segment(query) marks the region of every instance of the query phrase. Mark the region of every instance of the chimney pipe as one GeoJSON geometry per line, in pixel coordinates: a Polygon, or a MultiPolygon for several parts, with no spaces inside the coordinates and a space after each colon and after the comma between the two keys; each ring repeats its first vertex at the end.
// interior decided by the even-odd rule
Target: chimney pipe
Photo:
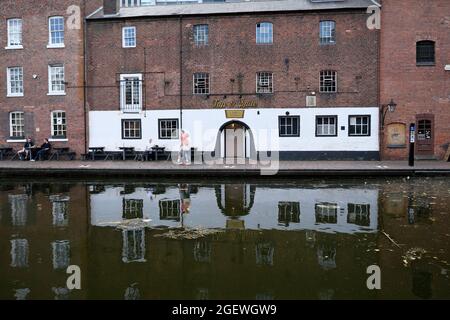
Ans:
{"type": "Polygon", "coordinates": [[[104,15],[115,15],[119,13],[120,7],[120,0],[103,0],[103,9],[104,15]]]}

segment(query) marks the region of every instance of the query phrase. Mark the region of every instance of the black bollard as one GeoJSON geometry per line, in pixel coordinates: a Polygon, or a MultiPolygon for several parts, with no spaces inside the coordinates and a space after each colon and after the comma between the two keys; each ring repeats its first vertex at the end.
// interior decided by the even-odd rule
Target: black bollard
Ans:
{"type": "Polygon", "coordinates": [[[413,123],[411,123],[410,126],[410,140],[409,159],[409,166],[413,167],[414,165],[415,141],[416,125],[413,123]]]}

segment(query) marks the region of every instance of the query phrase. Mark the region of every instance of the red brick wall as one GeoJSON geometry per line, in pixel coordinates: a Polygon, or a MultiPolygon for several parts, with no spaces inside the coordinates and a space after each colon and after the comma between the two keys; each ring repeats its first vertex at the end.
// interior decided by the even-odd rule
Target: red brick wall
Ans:
{"type": "MultiPolygon", "coordinates": [[[[419,0],[383,0],[381,36],[380,76],[381,82],[381,103],[388,103],[392,97],[398,105],[395,114],[387,114],[386,123],[400,122],[408,125],[415,122],[417,114],[434,114],[434,157],[442,158],[450,141],[450,71],[444,71],[444,66],[450,63],[450,1],[444,0],[423,1],[419,0]],[[431,67],[416,66],[416,43],[420,40],[432,40],[436,42],[436,65],[431,67]]],[[[408,155],[408,149],[390,149],[384,145],[382,153],[383,159],[406,159],[408,155]]]]}
{"type": "MultiPolygon", "coordinates": [[[[42,139],[51,135],[51,110],[65,110],[68,123],[68,142],[54,142],[55,146],[67,145],[79,154],[84,152],[85,140],[85,129],[83,101],[84,97],[83,84],[84,75],[83,54],[83,26],[78,30],[65,27],[65,49],[47,49],[48,39],[48,17],[56,15],[70,16],[65,12],[70,5],[80,5],[82,17],[84,13],[82,0],[35,1],[23,0],[1,0],[0,5],[0,73],[0,133],[0,145],[9,145],[17,149],[21,147],[22,143],[14,144],[5,142],[9,137],[9,113],[13,111],[24,111],[26,120],[26,135],[32,135],[35,141],[40,144],[42,139]],[[48,90],[48,65],[52,63],[64,63],[65,67],[66,89],[66,96],[47,96],[48,90]],[[22,66],[24,71],[24,97],[16,98],[8,98],[6,84],[6,69],[12,66],[22,66]],[[5,50],[7,43],[7,28],[6,19],[17,17],[23,18],[23,50],[5,50]],[[33,79],[33,75],[38,75],[38,79],[33,79]]],[[[87,0],[88,10],[101,6],[101,0],[87,0]]]]}
{"type": "MultiPolygon", "coordinates": [[[[257,99],[260,107],[304,107],[307,92],[314,91],[318,93],[317,106],[376,106],[378,102],[377,90],[378,78],[377,72],[378,58],[378,32],[366,29],[367,13],[355,12],[308,14],[304,13],[230,16],[190,17],[183,18],[181,25],[183,46],[183,108],[211,108],[214,100],[227,96],[227,100],[235,100],[239,98],[238,75],[244,75],[242,92],[248,100],[257,99]],[[255,93],[256,71],[274,71],[274,94],[266,97],[257,97],[255,93]],[[337,21],[337,45],[319,46],[319,22],[323,18],[337,21]],[[319,94],[319,72],[323,69],[333,69],[338,71],[338,94],[319,94]],[[209,99],[192,95],[192,76],[194,72],[209,72],[211,81],[211,95],[209,99]],[[266,21],[274,23],[274,45],[257,45],[255,37],[256,23],[266,21]],[[193,43],[193,24],[209,24],[209,46],[197,49],[193,43]]],[[[93,21],[88,22],[89,53],[88,68],[88,100],[91,110],[120,110],[118,82],[120,73],[144,73],[144,60],[147,66],[146,82],[146,109],[179,109],[180,22],[177,18],[146,18],[148,19],[93,21]],[[122,49],[121,30],[124,25],[137,26],[137,49],[122,49]]]]}

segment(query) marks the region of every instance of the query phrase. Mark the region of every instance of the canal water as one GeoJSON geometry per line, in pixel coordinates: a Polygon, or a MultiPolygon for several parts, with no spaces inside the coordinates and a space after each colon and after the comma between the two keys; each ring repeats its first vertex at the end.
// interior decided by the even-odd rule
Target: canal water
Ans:
{"type": "Polygon", "coordinates": [[[0,299],[254,299],[258,300],[283,299],[450,299],[450,182],[448,178],[393,178],[389,179],[331,180],[235,180],[93,181],[4,181],[0,183],[0,299]],[[72,265],[79,266],[81,274],[81,290],[68,290],[66,269],[72,265]],[[367,284],[369,266],[378,266],[379,270],[369,282],[379,284],[381,289],[370,290],[367,284]]]}

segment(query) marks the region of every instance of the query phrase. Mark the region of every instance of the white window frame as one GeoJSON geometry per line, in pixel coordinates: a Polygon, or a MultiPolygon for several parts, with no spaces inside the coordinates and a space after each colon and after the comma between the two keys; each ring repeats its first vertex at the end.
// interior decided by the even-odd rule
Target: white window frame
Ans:
{"type": "Polygon", "coordinates": [[[137,30],[135,26],[126,26],[122,28],[122,47],[125,48],[136,48],[137,42],[137,30]],[[127,39],[131,39],[132,38],[127,38],[127,30],[133,30],[133,38],[134,44],[132,45],[127,45],[127,39]]]}
{"type": "Polygon", "coordinates": [[[4,49],[23,49],[23,20],[20,18],[12,18],[7,20],[7,45],[4,49]],[[17,31],[14,33],[19,35],[18,36],[20,40],[18,44],[10,44],[13,40],[13,31],[17,31]],[[18,27],[18,30],[13,30],[13,27],[18,27]],[[17,23],[17,24],[13,26],[12,23],[17,23]]]}
{"type": "MultiPolygon", "coordinates": [[[[120,74],[120,108],[123,113],[137,113],[141,112],[143,108],[142,99],[143,94],[142,91],[142,74],[120,74]],[[132,103],[129,105],[126,104],[126,89],[127,81],[138,81],[138,86],[139,94],[137,103],[136,104],[133,97],[132,99],[132,103]]],[[[132,97],[134,96],[134,92],[135,88],[134,83],[131,88],[132,92],[131,93],[132,97]]]]}
{"type": "Polygon", "coordinates": [[[48,18],[48,23],[49,41],[47,47],[48,48],[64,48],[65,46],[65,20],[63,16],[53,16],[48,18]],[[62,32],[63,36],[62,41],[62,43],[53,43],[52,40],[52,21],[57,19],[62,19],[63,23],[62,24],[62,30],[54,31],[55,32],[62,32]]]}
{"type": "Polygon", "coordinates": [[[159,139],[162,140],[175,140],[179,139],[179,119],[177,118],[170,118],[165,119],[158,119],[159,139]],[[162,124],[163,122],[168,123],[176,123],[176,128],[172,128],[168,129],[166,125],[166,128],[162,128],[162,124]],[[166,135],[163,135],[163,132],[168,133],[166,132],[171,132],[171,133],[170,137],[166,135]],[[172,132],[175,130],[175,133],[172,132]]]}
{"type": "Polygon", "coordinates": [[[256,24],[256,43],[259,44],[268,45],[273,44],[273,23],[271,22],[263,21],[265,22],[260,22],[256,24]]]}
{"type": "Polygon", "coordinates": [[[319,30],[320,44],[323,45],[332,45],[336,44],[336,22],[333,20],[321,20],[319,26],[320,32],[319,30]]]}
{"type": "Polygon", "coordinates": [[[256,93],[259,94],[273,94],[274,92],[274,79],[273,72],[266,71],[256,72],[256,93]],[[262,82],[263,78],[263,76],[269,76],[266,81],[262,82]]]}
{"type": "Polygon", "coordinates": [[[338,135],[338,116],[336,115],[317,115],[316,118],[315,122],[316,130],[316,137],[337,137],[338,135]],[[334,124],[330,124],[330,119],[334,119],[334,124]],[[322,123],[320,125],[318,119],[320,118],[322,119],[322,123]],[[323,119],[327,119],[327,123],[323,123],[323,119]],[[335,128],[333,130],[329,129],[331,128],[335,128]]]}
{"type": "Polygon", "coordinates": [[[122,131],[122,140],[141,140],[143,131],[142,124],[142,120],[133,118],[134,119],[122,119],[121,123],[122,131]],[[127,122],[138,123],[140,127],[137,127],[134,123],[133,128],[131,128],[126,129],[125,125],[126,123],[127,122]],[[133,135],[128,135],[127,137],[126,133],[128,130],[128,134],[133,132],[133,135]],[[136,133],[139,133],[139,136],[136,135],[136,133]]]}
{"type": "MultiPolygon", "coordinates": [[[[10,132],[10,138],[12,139],[16,139],[21,140],[25,139],[25,115],[23,111],[12,111],[14,112],[10,112],[9,116],[10,132]],[[13,124],[13,114],[20,114],[22,119],[21,120],[22,123],[18,125],[19,124],[13,124]],[[14,132],[19,132],[23,133],[22,135],[18,136],[14,136],[14,132]],[[14,127],[21,127],[23,131],[15,130],[14,131],[14,127]]],[[[18,119],[14,120],[17,121],[17,120],[18,119]]]]}
{"type": "Polygon", "coordinates": [[[198,72],[193,74],[193,94],[196,95],[209,95],[210,93],[210,85],[211,83],[210,78],[210,74],[206,72],[198,72]],[[198,81],[201,80],[207,82],[204,89],[202,89],[198,88],[198,81]],[[200,91],[203,90],[204,92],[200,91]]]}
{"type": "Polygon", "coordinates": [[[371,134],[371,116],[369,115],[349,115],[349,126],[348,130],[350,138],[351,137],[363,137],[370,136],[371,134]],[[354,126],[355,128],[355,133],[351,133],[351,127],[354,126]],[[358,118],[360,118],[361,122],[362,123],[357,124],[358,118]],[[364,124],[364,118],[367,118],[367,124],[364,124]],[[357,131],[358,126],[362,132],[358,133],[357,131]],[[367,129],[367,133],[363,133],[365,128],[367,129]]]}
{"type": "Polygon", "coordinates": [[[65,86],[65,68],[64,64],[52,64],[48,66],[48,95],[66,95],[65,86]],[[55,68],[62,68],[63,72],[63,90],[53,90],[52,81],[52,69],[55,68]]]}
{"type": "MultiPolygon", "coordinates": [[[[319,91],[320,93],[333,94],[338,92],[338,75],[337,71],[333,70],[322,70],[320,71],[319,80],[319,91]],[[326,85],[326,81],[334,81],[334,90],[332,89],[326,89],[328,88],[326,85]]],[[[330,87],[333,88],[333,86],[330,87]]]]}
{"type": "Polygon", "coordinates": [[[67,115],[66,111],[62,110],[55,110],[51,112],[51,139],[48,140],[55,141],[67,141],[67,132],[68,134],[67,125],[67,115]],[[61,131],[65,131],[65,135],[56,135],[55,129],[54,127],[55,125],[59,126],[63,126],[64,129],[61,131]],[[55,115],[62,114],[60,113],[64,113],[64,117],[59,117],[59,116],[55,119],[65,119],[65,123],[63,124],[54,123],[55,115]]]}
{"type": "Polygon", "coordinates": [[[207,24],[197,24],[193,26],[194,40],[194,42],[197,47],[206,46],[209,44],[209,25],[207,24]]]}
{"type": "Polygon", "coordinates": [[[23,97],[24,95],[24,82],[23,67],[17,66],[13,67],[8,67],[7,70],[7,97],[23,97]],[[20,70],[19,78],[21,78],[18,80],[13,80],[21,83],[21,92],[17,93],[17,92],[14,93],[10,90],[12,90],[11,79],[11,73],[13,69],[16,70],[20,70]]]}

